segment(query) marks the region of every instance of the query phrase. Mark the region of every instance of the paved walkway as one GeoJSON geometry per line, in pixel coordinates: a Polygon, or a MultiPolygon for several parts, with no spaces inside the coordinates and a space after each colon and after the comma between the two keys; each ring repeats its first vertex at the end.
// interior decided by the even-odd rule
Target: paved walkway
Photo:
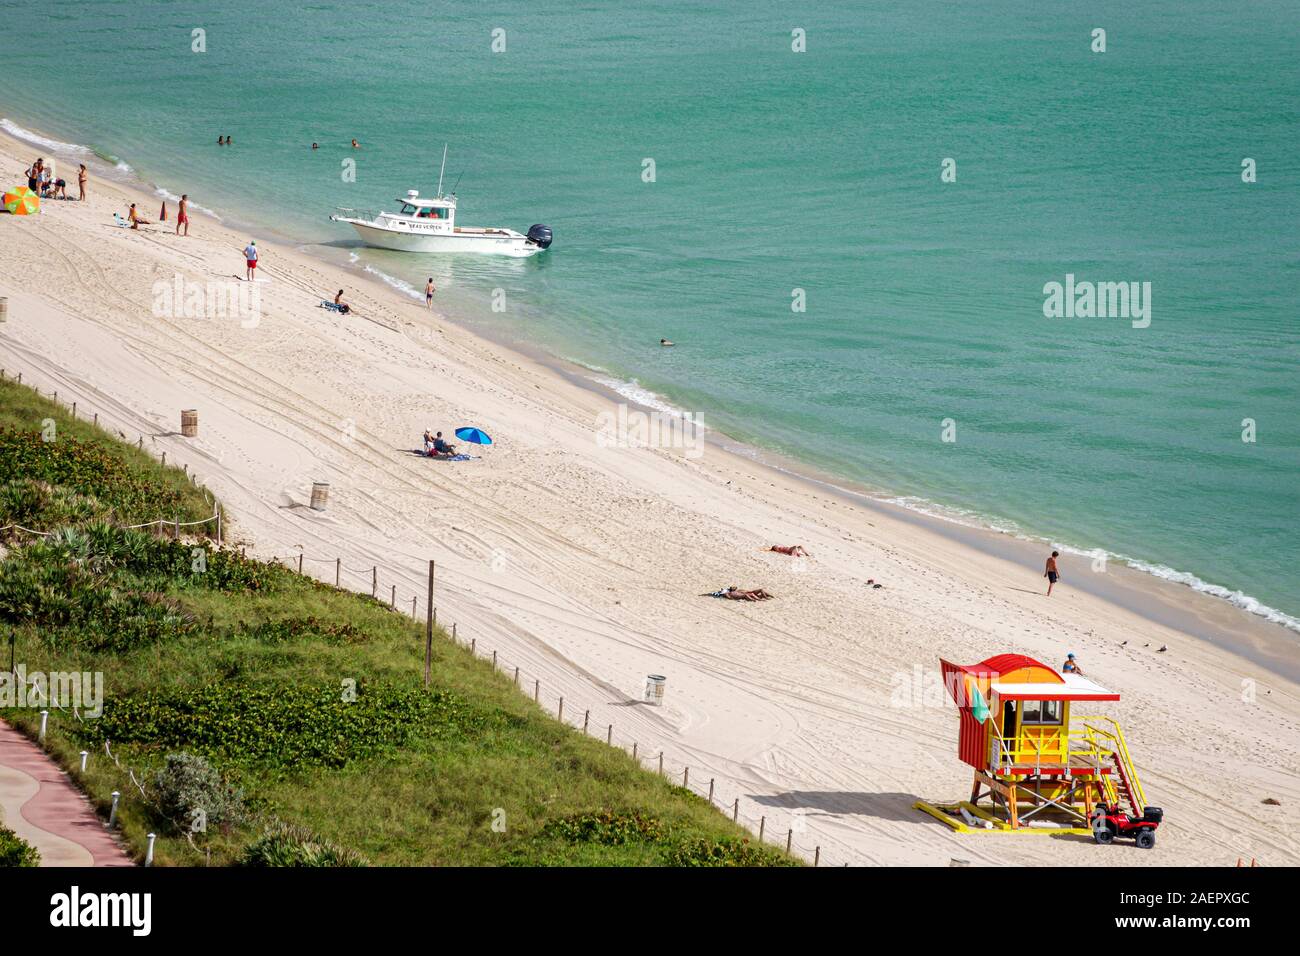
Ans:
{"type": "Polygon", "coordinates": [[[0,720],[0,822],[40,851],[42,866],[132,866],[132,862],[97,816],[87,799],[64,772],[36,745],[0,720]]]}

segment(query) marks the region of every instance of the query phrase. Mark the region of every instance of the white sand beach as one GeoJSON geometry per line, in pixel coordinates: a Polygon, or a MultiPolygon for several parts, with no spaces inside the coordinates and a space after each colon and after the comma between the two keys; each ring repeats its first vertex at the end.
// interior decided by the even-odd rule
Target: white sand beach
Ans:
{"type": "MultiPolygon", "coordinates": [[[[335,556],[343,558],[345,584],[369,594],[371,566],[378,566],[381,597],[397,586],[399,607],[423,593],[427,561],[436,560],[438,619],[529,676],[553,713],[560,695],[571,723],[589,710],[591,733],[637,748],[647,767],[689,768],[694,789],[714,778],[718,800],[781,836],[796,825],[795,847],[832,865],[996,865],[1234,865],[1240,857],[1267,865],[1300,864],[1300,687],[1263,664],[1297,661],[1296,635],[1183,587],[1111,566],[1101,589],[1074,586],[1092,573],[1085,559],[1066,556],[1058,592],[1045,598],[1041,549],[943,532],[932,523],[867,503],[711,444],[698,459],[668,450],[603,447],[596,440],[598,416],[615,408],[609,398],[530,358],[486,341],[373,279],[259,238],[261,321],[157,315],[155,283],[233,282],[245,273],[241,251],[249,238],[195,212],[189,238],[177,238],[172,221],[131,232],[112,223],[134,198],[155,219],[159,198],[96,179],[88,202],[46,202],[36,217],[0,216],[0,294],[9,298],[8,322],[0,327],[0,367],[111,427],[188,467],[230,510],[227,537],[261,556],[317,556],[308,569],[332,582],[335,556]],[[938,684],[938,657],[968,664],[1011,650],[1057,665],[1073,650],[1091,677],[1124,698],[1104,709],[1123,725],[1148,795],[1166,814],[1155,851],[1095,846],[1087,837],[957,834],[911,807],[917,799],[948,801],[969,796],[970,770],[956,758],[957,717],[938,684]],[[426,426],[445,431],[477,424],[496,440],[469,462],[430,461],[414,454],[426,426]],[[776,600],[746,604],[703,596],[729,584],[770,589],[776,600]],[[668,676],[665,707],[637,705],[648,673],[668,676]],[[318,306],[341,287],[357,311],[344,317],[318,306]],[[177,436],[181,408],[200,412],[200,438],[177,436]],[[332,485],[326,512],[307,508],[313,480],[332,485]],[[759,549],[797,542],[813,553],[803,562],[759,549]],[[902,695],[920,672],[929,691],[902,695]]],[[[0,165],[15,183],[37,148],[0,135],[0,165]]]]}

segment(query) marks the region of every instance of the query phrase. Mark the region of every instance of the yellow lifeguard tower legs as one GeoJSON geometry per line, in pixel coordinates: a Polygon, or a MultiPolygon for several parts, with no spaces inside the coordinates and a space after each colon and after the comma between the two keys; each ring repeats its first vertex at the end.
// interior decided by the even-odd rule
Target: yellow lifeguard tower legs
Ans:
{"type": "Polygon", "coordinates": [[[1106,717],[1070,717],[1072,703],[1118,700],[1120,696],[1077,674],[1062,674],[1024,655],[1004,654],[967,667],[941,660],[945,684],[959,710],[959,757],[974,769],[970,801],[957,804],[939,805],[918,801],[915,806],[961,832],[1090,833],[1090,817],[1097,804],[1118,804],[1140,815],[1145,800],[1118,724],[1106,717]]]}

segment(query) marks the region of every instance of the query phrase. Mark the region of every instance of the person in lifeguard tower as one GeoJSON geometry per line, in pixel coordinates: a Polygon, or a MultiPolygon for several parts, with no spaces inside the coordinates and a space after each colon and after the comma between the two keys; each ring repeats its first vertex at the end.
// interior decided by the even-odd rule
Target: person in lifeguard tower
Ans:
{"type": "Polygon", "coordinates": [[[1063,673],[1072,673],[1084,676],[1080,668],[1075,659],[1075,654],[1071,652],[1067,654],[1067,659],[1061,669],[1063,673]]]}

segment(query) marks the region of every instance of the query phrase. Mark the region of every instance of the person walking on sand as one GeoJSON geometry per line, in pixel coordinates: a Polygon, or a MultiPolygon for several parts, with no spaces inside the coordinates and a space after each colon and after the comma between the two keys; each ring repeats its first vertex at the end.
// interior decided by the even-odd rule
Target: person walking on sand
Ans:
{"type": "Polygon", "coordinates": [[[88,178],[87,168],[85,164],[80,164],[78,176],[79,196],[79,201],[86,201],[86,189],[88,178]]]}
{"type": "Polygon", "coordinates": [[[432,277],[427,280],[425,291],[426,301],[426,306],[432,309],[433,297],[436,288],[434,285],[432,277]]]}
{"type": "Polygon", "coordinates": [[[1059,574],[1057,560],[1059,556],[1059,552],[1054,550],[1046,562],[1044,576],[1048,578],[1049,584],[1046,594],[1050,596],[1054,586],[1059,579],[1059,574]]]}
{"type": "Polygon", "coordinates": [[[176,226],[176,234],[181,235],[182,225],[184,228],[184,235],[188,237],[188,227],[189,223],[188,208],[188,198],[187,194],[183,194],[180,199],[178,207],[176,226]]]}
{"type": "Polygon", "coordinates": [[[244,251],[246,262],[246,279],[253,282],[258,262],[258,252],[255,244],[255,240],[250,240],[244,251]]]}

